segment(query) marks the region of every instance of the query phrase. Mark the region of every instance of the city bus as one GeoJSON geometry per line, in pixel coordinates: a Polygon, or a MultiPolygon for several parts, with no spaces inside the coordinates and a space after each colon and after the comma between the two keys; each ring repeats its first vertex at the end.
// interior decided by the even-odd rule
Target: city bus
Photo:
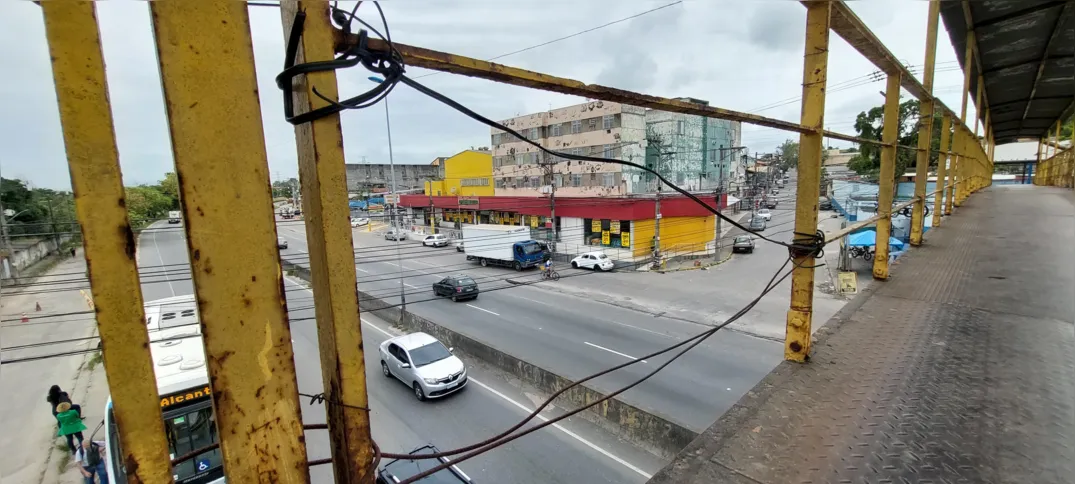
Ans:
{"type": "MultiPolygon", "coordinates": [[[[146,323],[150,338],[150,347],[160,400],[160,404],[171,460],[218,442],[219,438],[212,409],[211,392],[194,296],[187,295],[151,301],[145,304],[146,323]]],[[[207,484],[224,482],[224,472],[220,450],[216,448],[176,464],[173,468],[173,477],[176,484],[207,484]]],[[[112,402],[110,397],[105,408],[105,438],[111,482],[122,484],[128,482],[125,468],[122,462],[123,446],[113,413],[112,402]]]]}

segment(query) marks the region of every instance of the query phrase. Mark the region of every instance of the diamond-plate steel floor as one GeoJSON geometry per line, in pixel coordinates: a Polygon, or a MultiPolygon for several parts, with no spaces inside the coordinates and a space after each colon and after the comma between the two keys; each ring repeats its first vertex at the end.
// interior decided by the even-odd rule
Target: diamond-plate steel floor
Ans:
{"type": "Polygon", "coordinates": [[[1023,186],[996,186],[975,195],[938,229],[928,232],[925,244],[901,258],[888,282],[875,284],[873,293],[860,295],[819,332],[810,364],[783,363],[649,482],[654,483],[1075,483],[1075,228],[1075,194],[1070,190],[1023,186]]]}

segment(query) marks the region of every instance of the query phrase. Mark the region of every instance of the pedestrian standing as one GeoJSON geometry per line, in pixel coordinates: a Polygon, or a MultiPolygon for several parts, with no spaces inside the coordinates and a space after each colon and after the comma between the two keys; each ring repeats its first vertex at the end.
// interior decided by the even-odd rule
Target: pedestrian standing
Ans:
{"type": "Polygon", "coordinates": [[[58,435],[66,438],[68,447],[72,454],[77,454],[79,448],[74,445],[74,440],[76,437],[81,447],[84,439],[82,431],[86,430],[86,426],[84,425],[78,412],[72,409],[72,405],[67,402],[62,402],[57,405],[57,412],[56,417],[59,424],[59,430],[58,435]]]}
{"type": "Polygon", "coordinates": [[[107,469],[105,462],[105,442],[101,441],[95,441],[87,439],[82,444],[83,451],[80,461],[80,471],[84,478],[84,484],[95,484],[94,476],[96,476],[100,484],[109,484],[107,469]]]}
{"type": "Polygon", "coordinates": [[[47,395],[46,400],[50,405],[51,411],[54,417],[58,414],[57,407],[60,404],[65,402],[71,405],[71,408],[75,410],[81,416],[81,405],[73,404],[67,392],[63,391],[58,385],[52,385],[49,390],[47,395]]]}
{"type": "Polygon", "coordinates": [[[76,248],[72,247],[70,250],[70,254],[73,259],[76,255],[76,248]]]}

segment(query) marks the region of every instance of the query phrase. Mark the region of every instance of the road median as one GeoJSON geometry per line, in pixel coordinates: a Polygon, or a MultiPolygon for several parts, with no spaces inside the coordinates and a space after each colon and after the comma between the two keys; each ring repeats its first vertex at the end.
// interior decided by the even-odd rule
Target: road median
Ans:
{"type": "MultiPolygon", "coordinates": [[[[545,394],[550,395],[575,383],[557,374],[508,354],[489,345],[411,313],[402,311],[394,305],[358,290],[361,311],[374,313],[385,320],[393,322],[406,331],[421,331],[432,335],[456,351],[520,380],[545,394]]],[[[578,414],[619,437],[660,456],[673,456],[694,439],[697,433],[677,423],[617,399],[613,398],[578,414]]],[[[605,394],[579,384],[558,397],[554,403],[562,408],[574,409],[604,398],[605,394]]],[[[298,278],[309,282],[310,276],[308,268],[282,262],[284,270],[298,278]]]]}

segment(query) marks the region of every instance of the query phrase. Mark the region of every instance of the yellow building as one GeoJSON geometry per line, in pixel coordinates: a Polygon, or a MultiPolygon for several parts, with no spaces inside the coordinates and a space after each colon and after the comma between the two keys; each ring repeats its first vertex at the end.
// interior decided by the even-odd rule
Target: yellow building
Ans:
{"type": "Polygon", "coordinates": [[[426,182],[425,195],[440,196],[494,196],[493,175],[493,165],[491,153],[487,151],[465,150],[451,157],[445,158],[438,158],[435,162],[443,165],[444,180],[426,182]]]}

